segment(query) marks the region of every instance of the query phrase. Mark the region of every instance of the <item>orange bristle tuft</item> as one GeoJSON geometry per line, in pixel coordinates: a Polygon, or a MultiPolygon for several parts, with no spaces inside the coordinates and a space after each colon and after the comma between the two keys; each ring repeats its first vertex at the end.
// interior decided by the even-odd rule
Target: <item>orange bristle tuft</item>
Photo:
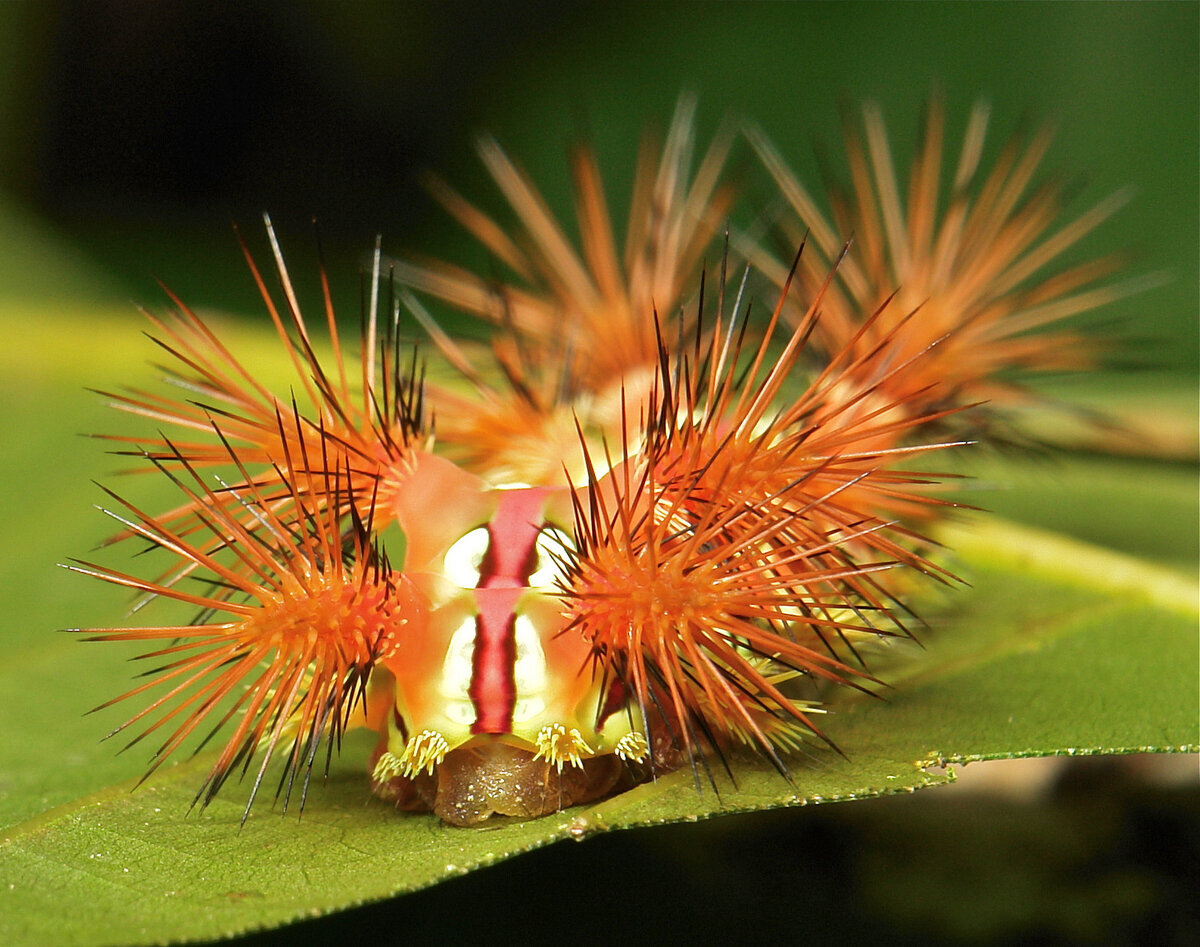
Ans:
{"type": "MultiPolygon", "coordinates": [[[[103,434],[104,439],[138,445],[124,454],[165,462],[183,461],[196,468],[228,466],[232,459],[276,512],[293,499],[287,484],[304,484],[305,458],[333,452],[350,473],[339,494],[342,500],[368,496],[377,489],[384,493],[405,477],[415,454],[428,447],[423,389],[415,354],[406,366],[390,319],[379,333],[376,301],[364,312],[362,366],[349,371],[339,335],[325,270],[321,269],[325,320],[333,353],[334,373],[327,371],[317,353],[269,219],[264,218],[286,303],[282,313],[244,241],[240,242],[248,266],[308,403],[303,412],[294,400],[289,404],[265,388],[204,321],[168,290],[177,313],[164,319],[147,313],[158,334],[151,338],[172,357],[167,379],[197,400],[136,391],[104,394],[115,408],[189,432],[187,441],[163,434],[147,438],[103,434]],[[221,437],[213,438],[214,423],[219,424],[221,437]],[[281,424],[279,417],[295,418],[294,423],[281,424]]],[[[200,527],[197,502],[192,499],[159,519],[185,534],[200,527]]],[[[370,276],[373,298],[380,279],[378,258],[370,276]]],[[[322,504],[327,496],[319,492],[309,496],[312,503],[322,504]]]]}
{"type": "Polygon", "coordinates": [[[510,284],[484,278],[443,262],[394,261],[392,272],[399,281],[493,325],[492,358],[503,382],[491,383],[463,349],[442,331],[414,298],[410,305],[445,357],[475,384],[483,408],[478,413],[461,410],[463,398],[438,388],[430,391],[438,406],[438,438],[447,455],[494,482],[560,483],[565,448],[573,447],[574,415],[580,418],[593,445],[619,429],[622,386],[631,398],[639,377],[651,383],[658,349],[649,313],[678,311],[692,290],[705,253],[732,202],[732,190],[720,177],[732,141],[728,129],[719,133],[692,174],[694,98],[682,97],[663,146],[646,137],[640,153],[623,249],[617,244],[594,153],[579,147],[572,158],[581,249],[577,249],[550,212],[534,185],[490,138],[480,142],[481,157],[518,218],[514,236],[443,183],[435,180],[432,191],[445,208],[517,278],[510,284]]]}
{"type": "Polygon", "coordinates": [[[924,421],[922,417],[883,420],[858,408],[874,391],[851,392],[854,358],[843,352],[796,401],[779,406],[780,388],[792,373],[820,303],[819,297],[779,354],[768,356],[769,333],[744,362],[734,327],[718,324],[693,357],[658,342],[660,373],[644,431],[623,438],[619,454],[601,477],[588,453],[590,485],[575,498],[577,549],[561,587],[572,626],[589,641],[602,672],[619,679],[643,710],[666,720],[688,756],[700,741],[717,747],[747,741],[782,768],[775,751],[818,732],[806,706],[780,687],[780,681],[797,675],[865,689],[872,681],[849,640],[856,635],[907,635],[879,573],[898,568],[951,578],[916,550],[928,542],[883,512],[924,508],[940,502],[920,492],[928,477],[895,470],[898,460],[945,443],[906,449],[882,448],[924,421]],[[848,396],[835,407],[824,399],[831,389],[848,396]]]}
{"type": "MultiPolygon", "coordinates": [[[[1051,139],[1047,128],[1009,141],[990,170],[982,162],[989,112],[983,104],[972,111],[945,205],[941,206],[944,124],[942,103],[935,98],[929,105],[905,195],[894,168],[882,115],[874,104],[863,109],[863,133],[847,120],[844,140],[850,168],[850,189],[830,186],[831,222],[764,134],[751,128],[748,135],[792,210],[780,223],[790,242],[807,233],[816,251],[799,271],[802,306],[821,290],[829,262],[840,254],[843,239],[854,239],[833,285],[824,291],[823,314],[814,334],[827,354],[850,350],[884,364],[907,363],[908,369],[894,372],[882,390],[911,414],[989,402],[988,414],[970,413],[972,425],[1032,397],[1008,375],[1092,367],[1100,349],[1095,341],[1057,324],[1130,292],[1133,287],[1101,283],[1118,267],[1115,258],[1090,261],[1047,276],[1046,268],[1120,207],[1126,195],[1117,194],[1061,227],[1055,227],[1065,195],[1061,183],[1036,183],[1037,171],[1051,139]]],[[[781,286],[787,269],[756,248],[754,261],[781,286]]],[[[862,369],[876,371],[868,359],[862,369]]]]}
{"type": "MultiPolygon", "coordinates": [[[[281,479],[289,494],[291,518],[282,520],[274,510],[278,504],[252,483],[218,493],[207,486],[181,451],[171,457],[187,476],[172,474],[163,460],[154,461],[183,491],[207,541],[186,538],[162,518],[151,516],[107,490],[133,517],[110,512],[132,534],[169,553],[177,564],[168,580],[144,580],[104,566],[82,563],[69,568],[149,596],[177,601],[200,609],[200,618],[193,624],[136,628],[78,628],[93,640],[163,642],[163,647],[142,655],[142,659],[166,659],[149,680],[102,707],[163,687],[168,690],[115,730],[115,734],[151,718],[129,746],[173,724],[175,728],[155,753],[147,777],[208,720],[218,714],[214,729],[234,719],[237,723],[195,798],[206,806],[238,765],[246,769],[255,753],[263,754],[246,809],[247,814],[276,749],[287,749],[286,771],[280,787],[285,806],[298,776],[305,790],[317,750],[324,739],[337,742],[358,707],[365,711],[365,685],[374,665],[390,654],[398,635],[419,633],[425,610],[422,598],[406,577],[393,572],[371,543],[372,509],[359,507],[348,494],[349,474],[331,467],[281,479]],[[209,592],[184,591],[179,580],[185,575],[210,581],[209,592]],[[351,524],[347,532],[340,511],[349,508],[351,524]]],[[[276,434],[284,444],[299,435],[281,424],[276,434]]]]}

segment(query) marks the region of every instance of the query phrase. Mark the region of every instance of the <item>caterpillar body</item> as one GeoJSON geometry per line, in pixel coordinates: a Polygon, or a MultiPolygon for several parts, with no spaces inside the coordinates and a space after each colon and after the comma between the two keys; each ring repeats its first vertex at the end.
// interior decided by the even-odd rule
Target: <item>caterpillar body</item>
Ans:
{"type": "MultiPolygon", "coordinates": [[[[345,351],[322,270],[324,321],[332,355],[321,357],[268,219],[281,303],[243,242],[249,268],[297,375],[290,399],[272,391],[177,297],[173,315],[150,317],[187,398],[142,391],[108,393],[113,406],[166,426],[155,438],[110,437],[179,485],[180,505],[156,515],[112,494],[118,537],[150,541],[170,562],[151,580],[88,562],[71,567],[145,595],[196,607],[194,622],[174,626],[84,629],[93,639],[146,641],[158,672],[116,701],[162,691],[120,727],[163,736],[150,772],[206,724],[233,727],[196,797],[206,805],[231,775],[258,760],[251,805],[272,759],[284,758],[283,805],[299,786],[302,805],[318,750],[360,725],[379,735],[368,769],[375,792],[404,809],[428,810],[459,826],[498,816],[534,817],[599,798],[654,776],[741,747],[760,753],[786,776],[790,752],[825,737],[815,721],[823,691],[834,686],[875,689],[859,643],[908,634],[902,575],[953,581],[929,555],[924,526],[949,504],[933,495],[921,456],[962,443],[953,428],[1006,353],[1028,366],[1030,348],[1012,344],[1002,318],[1016,297],[970,298],[1002,342],[967,381],[954,374],[920,313],[862,283],[863,266],[846,246],[833,254],[825,225],[814,229],[828,267],[819,279],[802,243],[761,329],[748,316],[746,277],[735,287],[722,264],[713,306],[697,268],[733,196],[720,174],[731,137],[722,132],[690,175],[692,101],[683,99],[662,149],[645,148],[623,254],[618,252],[591,154],[574,156],[583,253],[577,254],[526,178],[491,141],[481,152],[520,220],[514,237],[441,183],[436,195],[522,282],[504,287],[441,264],[383,263],[378,247],[369,279],[360,358],[345,351]],[[442,330],[413,292],[436,296],[494,324],[490,369],[442,330]],[[402,305],[424,326],[438,352],[465,377],[467,390],[425,385],[416,354],[403,356],[398,325],[402,305]],[[381,288],[391,288],[390,318],[379,317],[381,288]],[[808,342],[816,337],[824,359],[813,364],[808,342]]],[[[786,194],[798,193],[761,137],[755,144],[786,194]]],[[[929,207],[912,230],[928,250],[929,207]]],[[[1004,225],[1016,204],[1006,199],[989,210],[1004,225]]],[[[1023,243],[1003,260],[1027,272],[1023,243]]],[[[885,233],[896,230],[897,207],[887,207],[885,233]]]]}

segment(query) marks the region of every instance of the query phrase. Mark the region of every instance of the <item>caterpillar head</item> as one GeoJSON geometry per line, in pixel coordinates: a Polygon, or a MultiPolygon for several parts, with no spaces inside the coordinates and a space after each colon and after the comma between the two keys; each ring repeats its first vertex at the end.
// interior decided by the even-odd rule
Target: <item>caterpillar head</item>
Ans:
{"type": "Polygon", "coordinates": [[[494,814],[535,816],[604,794],[650,757],[639,712],[627,706],[622,686],[594,668],[590,643],[568,624],[556,588],[573,547],[570,489],[549,487],[494,489],[446,461],[429,456],[410,480],[398,517],[408,540],[405,571],[430,602],[430,620],[420,635],[406,636],[381,665],[385,673],[375,687],[373,723],[382,735],[372,768],[376,788],[402,805],[431,808],[448,821],[467,825],[494,814]]]}

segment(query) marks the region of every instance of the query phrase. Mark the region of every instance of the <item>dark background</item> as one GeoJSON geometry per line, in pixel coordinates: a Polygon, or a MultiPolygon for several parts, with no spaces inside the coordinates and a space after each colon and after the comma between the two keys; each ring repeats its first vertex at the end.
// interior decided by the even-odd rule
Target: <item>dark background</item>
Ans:
{"type": "MultiPolygon", "coordinates": [[[[638,137],[647,121],[665,124],[681,89],[700,94],[702,140],[727,112],[758,120],[807,178],[816,178],[815,141],[838,148],[838,101],[879,100],[901,153],[912,143],[922,101],[940,87],[955,131],[980,96],[993,103],[992,148],[1027,117],[1052,119],[1060,129],[1046,166],[1077,184],[1079,213],[1120,188],[1133,187],[1134,201],[1086,242],[1085,256],[1128,248],[1134,273],[1164,272],[1167,283],[1097,314],[1150,341],[1151,361],[1165,371],[1194,375],[1197,367],[1198,8],[1195,3],[513,3],[349,3],[47,2],[0,5],[0,299],[61,306],[121,299],[158,304],[158,277],[191,303],[255,315],[258,307],[230,230],[231,221],[256,234],[264,209],[302,261],[313,245],[309,219],[316,215],[338,293],[355,298],[357,265],[378,232],[391,252],[420,249],[478,266],[482,258],[422,193],[417,177],[432,167],[491,209],[503,206],[471,150],[474,134],[487,129],[530,171],[555,209],[570,218],[565,148],[583,134],[595,141],[614,205],[625,200],[638,137]]],[[[920,795],[623,834],[536,853],[411,896],[258,937],[262,944],[370,938],[372,943],[455,942],[476,937],[528,943],[961,941],[1109,943],[1195,943],[1200,799],[1194,785],[1148,785],[1122,761],[1090,761],[1066,768],[1056,789],[1035,803],[1009,797],[920,795]]],[[[747,160],[746,188],[765,187],[747,160]]]]}
{"type": "MultiPolygon", "coordinates": [[[[113,295],[157,302],[159,277],[191,303],[252,312],[257,309],[230,235],[231,221],[257,235],[259,215],[269,210],[289,247],[312,248],[310,217],[317,216],[336,284],[379,233],[393,253],[419,249],[477,265],[482,260],[417,185],[418,174],[431,167],[494,211],[503,206],[472,151],[473,136],[487,129],[530,171],[555,209],[570,220],[565,148],[584,135],[599,149],[611,203],[621,206],[642,126],[665,123],[683,88],[701,96],[701,141],[725,114],[755,118],[810,183],[818,177],[813,147],[824,144],[839,161],[839,102],[880,101],[901,155],[914,137],[921,104],[936,87],[947,100],[952,142],[972,102],[983,97],[993,105],[992,150],[1025,121],[1051,120],[1059,129],[1045,171],[1063,174],[1077,192],[1076,213],[1127,186],[1135,199],[1078,250],[1084,256],[1126,249],[1133,273],[1162,273],[1167,285],[1103,310],[1096,318],[1125,320],[1133,336],[1155,340],[1149,359],[1160,367],[1194,371],[1197,364],[1197,7],[1189,3],[785,3],[439,2],[357,3],[49,2],[0,8],[0,249],[20,230],[47,228],[107,279],[113,295]],[[5,227],[5,209],[24,216],[5,227]]],[[[0,262],[0,294],[67,293],[70,279],[0,262]]],[[[744,180],[750,203],[765,184],[747,156],[744,180]]]]}

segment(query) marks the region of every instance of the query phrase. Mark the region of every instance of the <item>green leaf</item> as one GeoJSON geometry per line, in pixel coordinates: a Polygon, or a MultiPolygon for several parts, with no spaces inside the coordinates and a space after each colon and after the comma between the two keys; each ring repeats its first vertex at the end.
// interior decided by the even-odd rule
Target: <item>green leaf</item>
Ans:
{"type": "Polygon", "coordinates": [[[366,794],[363,741],[347,748],[326,785],[313,790],[302,817],[259,811],[240,829],[241,801],[235,792],[203,812],[187,813],[204,759],[172,767],[131,794],[126,782],[65,804],[8,829],[0,850],[0,903],[9,943],[152,943],[168,939],[211,938],[286,922],[409,891],[556,841],[620,828],[702,818],[722,813],[909,791],[949,780],[944,763],[1062,753],[1196,750],[1196,608],[1189,582],[1168,571],[1026,529],[984,523],[954,535],[973,588],[938,614],[919,661],[901,661],[897,690],[885,700],[849,699],[835,703],[827,728],[847,757],[819,749],[793,765],[793,786],[758,761],[736,760],[736,786],[718,777],[718,792],[683,771],[605,802],[546,818],[473,830],[454,829],[426,816],[398,813],[366,794]]]}
{"type": "MultiPolygon", "coordinates": [[[[845,755],[818,747],[791,762],[792,784],[756,759],[732,759],[733,781],[718,773],[715,788],[686,770],[601,803],[537,820],[458,830],[427,816],[399,813],[369,795],[364,767],[370,740],[349,740],[326,783],[315,782],[302,817],[258,808],[240,828],[244,786],[201,812],[188,810],[208,760],[203,756],[162,770],[133,792],[150,749],[116,755],[117,746],[97,740],[126,716],[118,706],[84,718],[81,713],[126,689],[132,672],[120,647],[88,645],[50,630],[69,624],[119,622],[121,605],[112,589],[52,567],[55,559],[86,552],[110,527],[88,505],[101,497],[87,479],[122,466],[72,432],[124,428],[126,423],[75,386],[121,376],[146,353],[131,342],[136,315],[105,334],[103,318],[48,328],[32,323],[21,356],[0,355],[6,404],[0,434],[8,447],[0,461],[10,540],[0,558],[0,574],[11,594],[0,645],[0,932],[10,944],[148,943],[212,938],[281,924],[414,890],[559,840],[726,813],[907,792],[953,779],[945,763],[1051,754],[1197,750],[1196,629],[1194,467],[1073,457],[1058,468],[986,461],[973,500],[1024,498],[1009,513],[1038,521],[1047,508],[1061,512],[1060,528],[1087,536],[1098,523],[1117,523],[1104,540],[1136,551],[1142,560],[981,515],[946,531],[951,566],[971,584],[925,603],[922,645],[892,647],[877,663],[897,685],[881,699],[844,695],[831,705],[825,728],[845,755]],[[1020,490],[982,495],[978,487],[1016,481],[1020,490]],[[1072,497],[1068,513],[1055,498],[1063,491],[1072,497]],[[1117,510],[1112,491],[1124,488],[1117,510]]],[[[142,499],[159,486],[141,479],[121,484],[142,499]]]]}

